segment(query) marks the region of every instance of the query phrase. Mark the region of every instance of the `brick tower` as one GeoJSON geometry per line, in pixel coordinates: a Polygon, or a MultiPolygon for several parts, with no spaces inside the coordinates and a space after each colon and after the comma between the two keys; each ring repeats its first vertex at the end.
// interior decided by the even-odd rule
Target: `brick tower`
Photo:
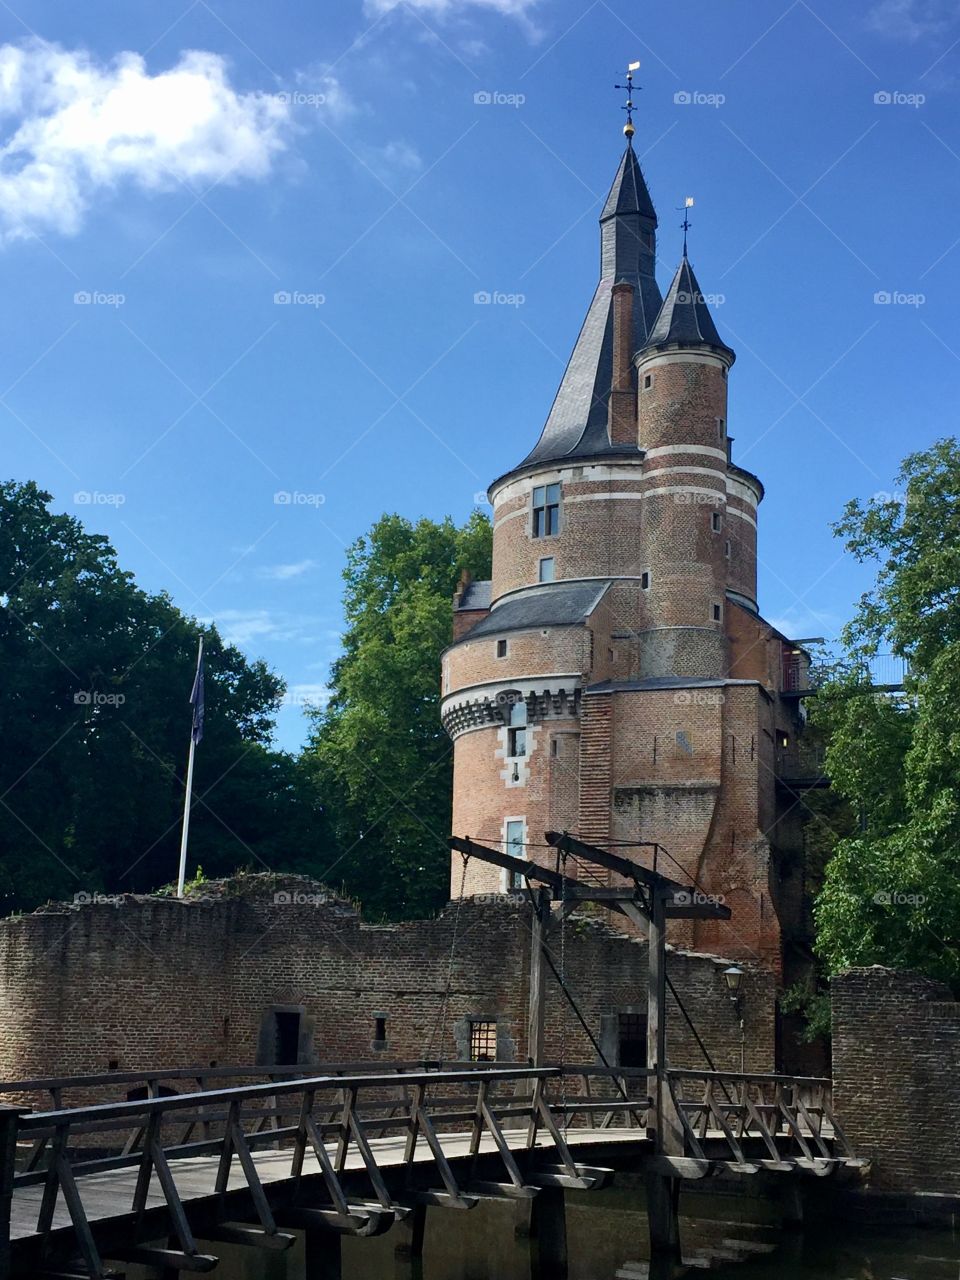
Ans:
{"type": "MultiPolygon", "coordinates": [[[[672,922],[673,942],[761,962],[781,975],[800,962],[804,937],[801,832],[778,765],[801,727],[797,687],[807,654],[760,617],[756,599],[757,509],[764,493],[759,479],[733,462],[727,415],[728,375],[736,357],[718,333],[685,251],[664,299],[655,280],[657,218],[630,138],[601,216],[601,278],[540,439],[525,459],[489,487],[494,522],[492,582],[462,582],[454,601],[454,641],[443,656],[443,722],[454,742],[453,832],[544,863],[555,857],[542,840],[547,829],[563,829],[648,864],[647,853],[629,842],[656,841],[667,850],[666,874],[691,880],[732,907],[731,921],[672,922]]],[[[469,863],[466,893],[503,892],[506,875],[489,864],[469,863]]],[[[452,892],[459,893],[461,861],[454,855],[452,892]]]]}

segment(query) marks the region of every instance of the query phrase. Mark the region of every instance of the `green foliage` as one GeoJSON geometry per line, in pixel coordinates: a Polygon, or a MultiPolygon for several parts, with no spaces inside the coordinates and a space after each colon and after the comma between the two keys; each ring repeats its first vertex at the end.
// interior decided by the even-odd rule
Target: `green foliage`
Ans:
{"type": "MultiPolygon", "coordinates": [[[[87,533],[77,519],[49,511],[50,496],[32,483],[0,483],[0,670],[0,902],[6,911],[84,892],[149,891],[176,875],[190,719],[189,700],[201,627],[178,611],[166,595],[150,595],[137,587],[105,537],[87,533]]],[[[203,629],[206,655],[206,715],[203,745],[197,750],[190,854],[214,875],[228,874],[239,864],[286,865],[307,859],[322,830],[311,781],[294,758],[267,748],[283,684],[262,662],[249,662],[210,627],[203,629]]]]}
{"type": "Polygon", "coordinates": [[[858,829],[837,840],[816,905],[817,949],[831,972],[852,965],[879,963],[917,970],[960,984],[960,656],[960,445],[952,438],[905,459],[898,477],[904,496],[850,504],[836,528],[858,560],[879,562],[875,588],[861,599],[858,614],[844,633],[854,667],[824,687],[812,710],[813,723],[827,736],[827,769],[835,791],[857,816],[858,829]],[[876,692],[856,668],[856,659],[875,653],[884,645],[911,662],[907,696],[898,698],[876,692]]]}
{"type": "Polygon", "coordinates": [[[805,1024],[800,1038],[809,1043],[815,1041],[820,1037],[829,1038],[831,1034],[831,1007],[829,990],[817,987],[810,979],[797,983],[783,991],[778,999],[782,1012],[800,1014],[805,1024]]]}
{"type": "Polygon", "coordinates": [[[415,524],[397,515],[385,515],[349,549],[344,573],[346,629],[343,654],[332,669],[332,696],[326,708],[314,713],[314,730],[308,751],[341,852],[335,875],[363,902],[368,914],[397,919],[427,914],[447,900],[452,762],[450,742],[440,723],[440,654],[452,639],[452,596],[463,569],[479,579],[490,573],[491,533],[488,519],[476,511],[461,528],[447,518],[440,522],[422,519],[415,524]]]}

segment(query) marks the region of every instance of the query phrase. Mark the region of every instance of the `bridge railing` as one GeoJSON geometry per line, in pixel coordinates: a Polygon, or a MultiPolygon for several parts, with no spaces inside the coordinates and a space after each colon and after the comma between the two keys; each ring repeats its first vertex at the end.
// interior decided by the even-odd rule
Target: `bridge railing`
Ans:
{"type": "Polygon", "coordinates": [[[708,1071],[672,1070],[668,1072],[670,1090],[689,1152],[698,1159],[707,1159],[704,1144],[708,1138],[725,1144],[734,1162],[747,1167],[743,1143],[748,1139],[759,1139],[767,1160],[782,1168],[787,1160],[819,1170],[839,1155],[853,1159],[853,1153],[832,1109],[832,1081],[826,1078],[708,1071]]]}
{"type": "MultiPolygon", "coordinates": [[[[265,1236],[276,1235],[278,1227],[271,1200],[258,1171],[256,1153],[270,1147],[290,1160],[283,1177],[297,1186],[306,1172],[319,1178],[325,1194],[322,1208],[313,1209],[339,1229],[368,1233],[369,1222],[402,1213],[384,1178],[382,1139],[402,1138],[402,1146],[392,1143],[392,1161],[432,1169],[442,1188],[429,1192],[430,1202],[469,1208],[471,1191],[532,1195],[515,1153],[548,1147],[560,1163],[549,1168],[556,1185],[586,1185],[564,1137],[571,1117],[600,1116],[602,1125],[624,1115],[644,1116],[650,1099],[633,1096],[607,1069],[587,1067],[524,1067],[473,1063],[456,1069],[371,1071],[353,1074],[327,1074],[16,1115],[16,1141],[31,1145],[31,1158],[0,1194],[42,1186],[35,1231],[44,1238],[53,1230],[58,1200],[62,1195],[82,1257],[92,1278],[103,1274],[95,1228],[84,1203],[87,1176],[125,1169],[137,1170],[132,1201],[134,1239],[146,1237],[145,1220],[152,1215],[151,1182],[158,1180],[168,1214],[167,1227],[178,1240],[182,1257],[199,1257],[174,1174],[178,1159],[215,1156],[215,1179],[206,1194],[214,1194],[226,1217],[225,1198],[232,1189],[231,1173],[239,1169],[265,1236]],[[482,1151],[499,1157],[505,1182],[477,1183],[472,1169],[482,1151]],[[470,1160],[470,1183],[462,1189],[453,1171],[444,1138],[470,1160]],[[351,1156],[350,1178],[363,1180],[372,1199],[358,1202],[343,1184],[351,1156]],[[610,1097],[595,1096],[603,1075],[609,1077],[610,1097]],[[133,1150],[130,1134],[139,1135],[133,1150]]],[[[127,1258],[142,1261],[145,1249],[139,1247],[127,1258]]],[[[77,1078],[63,1078],[56,1088],[76,1083],[77,1078]]],[[[150,1079],[170,1078],[153,1072],[150,1079]]]]}

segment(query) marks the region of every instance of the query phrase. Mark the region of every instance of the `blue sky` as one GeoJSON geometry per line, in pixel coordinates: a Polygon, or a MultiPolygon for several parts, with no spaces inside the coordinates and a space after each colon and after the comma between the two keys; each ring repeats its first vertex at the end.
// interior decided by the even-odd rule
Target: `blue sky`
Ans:
{"type": "Polygon", "coordinates": [[[621,0],[343,0],[338,5],[243,0],[13,4],[0,8],[0,400],[5,476],[36,479],[92,530],[106,533],[143,586],[160,590],[278,670],[291,685],[277,740],[291,749],[303,739],[302,697],[319,695],[338,644],[343,550],[385,510],[464,520],[489,480],[520,460],[538,436],[597,278],[599,208],[621,154],[620,69],[640,59],[636,144],[660,218],[660,283],[665,288],[679,257],[682,198],[696,197],[690,255],[724,337],[737,351],[728,417],[737,461],[762,477],[760,599],[764,614],[795,635],[836,635],[867,580],[828,529],[848,498],[890,491],[901,455],[955,431],[958,383],[960,15],[940,0],[879,0],[875,3],[640,6],[621,0]],[[477,306],[482,290],[512,300],[477,306]]]}

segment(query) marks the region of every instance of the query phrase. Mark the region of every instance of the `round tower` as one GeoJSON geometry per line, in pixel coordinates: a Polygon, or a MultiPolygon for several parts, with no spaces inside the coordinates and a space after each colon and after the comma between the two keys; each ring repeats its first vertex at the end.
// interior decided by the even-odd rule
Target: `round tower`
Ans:
{"type": "Polygon", "coordinates": [[[648,623],[640,638],[640,673],[643,678],[666,676],[724,678],[728,672],[725,632],[726,589],[732,548],[728,514],[727,376],[736,356],[720,339],[689,261],[684,254],[649,337],[636,356],[639,443],[644,453],[643,470],[642,537],[649,568],[647,603],[648,623]]]}

